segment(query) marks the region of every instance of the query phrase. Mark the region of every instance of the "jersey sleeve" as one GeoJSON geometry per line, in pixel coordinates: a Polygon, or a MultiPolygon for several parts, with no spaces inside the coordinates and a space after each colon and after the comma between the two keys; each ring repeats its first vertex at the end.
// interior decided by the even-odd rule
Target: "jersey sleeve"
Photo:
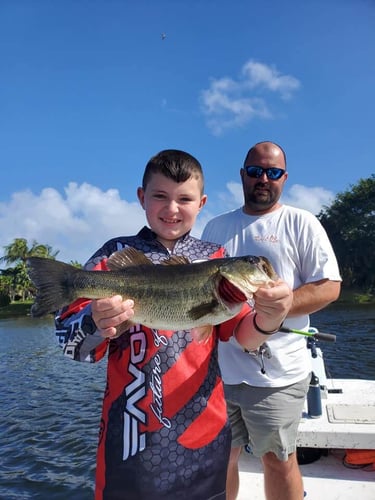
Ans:
{"type": "MultiPolygon", "coordinates": [[[[85,299],[79,299],[68,306],[60,310],[55,317],[55,332],[59,345],[62,347],[64,355],[74,360],[93,363],[98,361],[105,356],[109,342],[109,340],[102,337],[98,330],[92,317],[91,306],[91,300],[85,299]]],[[[107,270],[105,258],[92,269],[94,271],[103,271],[107,270]]]]}
{"type": "Polygon", "coordinates": [[[249,303],[245,303],[241,310],[235,317],[216,326],[216,332],[219,340],[224,341],[228,341],[233,336],[233,332],[238,323],[250,312],[253,310],[249,303]]]}

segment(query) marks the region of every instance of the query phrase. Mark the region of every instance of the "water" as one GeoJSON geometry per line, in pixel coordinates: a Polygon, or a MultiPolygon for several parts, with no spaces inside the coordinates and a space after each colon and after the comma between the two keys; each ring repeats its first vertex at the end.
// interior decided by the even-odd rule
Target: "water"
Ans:
{"type": "Polygon", "coordinates": [[[311,315],[311,324],[316,327],[322,332],[332,333],[336,335],[336,343],[320,342],[320,346],[323,350],[326,368],[328,375],[332,378],[344,378],[375,379],[375,305],[370,305],[353,306],[333,305],[315,314],[311,315]]]}
{"type": "MultiPolygon", "coordinates": [[[[101,402],[105,384],[105,360],[94,365],[74,362],[64,357],[55,342],[52,321],[23,318],[14,320],[0,320],[0,391],[1,396],[0,417],[0,500],[67,500],[92,500],[93,494],[96,449],[101,409],[101,402]]],[[[337,334],[337,342],[333,344],[320,342],[330,375],[336,378],[352,378],[375,379],[375,307],[364,306],[353,309],[334,306],[313,315],[311,323],[322,331],[337,334]]]]}
{"type": "Polygon", "coordinates": [[[0,392],[1,396],[0,417],[0,500],[57,499],[87,500],[93,498],[93,488],[96,446],[100,417],[102,396],[105,384],[105,363],[91,364],[73,362],[63,356],[54,339],[51,322],[24,319],[0,321],[0,392]]]}

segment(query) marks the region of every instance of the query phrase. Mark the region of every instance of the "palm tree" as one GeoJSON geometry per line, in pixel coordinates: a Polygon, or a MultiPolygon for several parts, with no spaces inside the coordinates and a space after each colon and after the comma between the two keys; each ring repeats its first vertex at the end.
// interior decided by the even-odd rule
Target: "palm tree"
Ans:
{"type": "Polygon", "coordinates": [[[37,243],[34,239],[30,248],[26,239],[22,238],[16,238],[12,243],[4,247],[5,251],[3,257],[0,258],[0,261],[5,262],[7,264],[16,264],[13,268],[5,269],[2,273],[12,277],[12,286],[9,294],[12,300],[18,295],[24,300],[29,296],[30,290],[32,287],[31,282],[28,276],[26,264],[26,259],[31,256],[46,257],[54,259],[59,252],[60,251],[54,251],[50,245],[45,245],[37,243]]]}
{"type": "Polygon", "coordinates": [[[12,243],[4,247],[4,256],[0,258],[0,260],[8,264],[12,264],[22,262],[24,262],[28,257],[35,256],[53,258],[55,258],[59,251],[54,251],[50,245],[39,244],[34,240],[32,243],[31,247],[28,247],[28,243],[26,239],[22,238],[16,238],[12,243]]]}

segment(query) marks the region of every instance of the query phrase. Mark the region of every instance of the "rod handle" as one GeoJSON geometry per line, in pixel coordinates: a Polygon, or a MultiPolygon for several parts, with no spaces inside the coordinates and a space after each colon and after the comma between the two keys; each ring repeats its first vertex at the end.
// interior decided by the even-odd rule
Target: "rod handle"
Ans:
{"type": "Polygon", "coordinates": [[[331,342],[335,342],[336,340],[336,335],[327,333],[319,332],[315,333],[314,332],[313,337],[317,340],[319,340],[331,342]]]}
{"type": "Polygon", "coordinates": [[[282,327],[278,330],[285,333],[293,333],[313,338],[316,340],[320,340],[324,341],[335,342],[336,340],[336,335],[327,333],[319,332],[308,332],[300,330],[292,329],[286,327],[282,327]]]}

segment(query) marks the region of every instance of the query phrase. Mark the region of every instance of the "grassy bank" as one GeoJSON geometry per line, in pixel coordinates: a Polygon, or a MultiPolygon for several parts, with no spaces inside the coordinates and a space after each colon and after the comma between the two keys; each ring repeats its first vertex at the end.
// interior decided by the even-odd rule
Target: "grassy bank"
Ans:
{"type": "Polygon", "coordinates": [[[340,296],[337,303],[344,304],[375,304],[375,295],[364,292],[360,290],[348,289],[342,289],[340,296]]]}
{"type": "Polygon", "coordinates": [[[30,315],[30,309],[33,301],[21,302],[23,301],[18,301],[10,304],[8,306],[0,307],[0,319],[4,319],[13,317],[26,316],[30,315]]]}

